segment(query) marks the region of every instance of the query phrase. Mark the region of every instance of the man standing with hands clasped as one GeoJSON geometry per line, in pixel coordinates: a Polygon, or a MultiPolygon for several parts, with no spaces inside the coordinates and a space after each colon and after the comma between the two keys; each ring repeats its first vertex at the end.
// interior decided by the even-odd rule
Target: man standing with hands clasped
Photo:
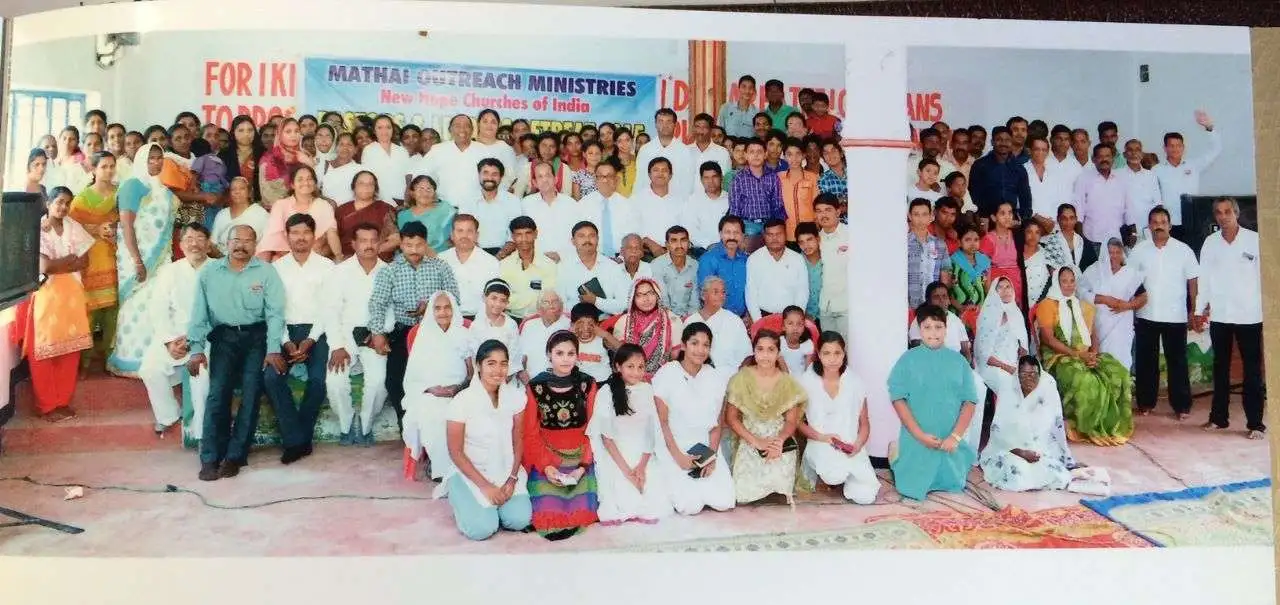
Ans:
{"type": "Polygon", "coordinates": [[[235,476],[246,463],[257,422],[258,401],[262,386],[262,371],[267,365],[284,368],[285,362],[278,349],[284,330],[285,291],[276,270],[269,264],[255,257],[257,236],[252,226],[240,225],[232,229],[227,243],[228,257],[209,261],[197,280],[187,340],[191,353],[187,368],[194,378],[204,371],[210,371],[210,390],[205,410],[200,449],[201,469],[198,476],[200,480],[209,481],[235,476]],[[231,396],[237,388],[241,390],[242,400],[232,424],[231,396]],[[208,357],[205,352],[205,341],[209,343],[208,357]]]}
{"type": "Polygon", "coordinates": [[[1194,302],[1197,298],[1199,267],[1195,255],[1189,246],[1171,237],[1172,224],[1169,212],[1161,205],[1148,212],[1151,239],[1140,242],[1130,255],[1129,264],[1137,268],[1148,296],[1148,303],[1136,311],[1135,342],[1135,387],[1137,410],[1140,415],[1147,415],[1155,407],[1159,388],[1159,356],[1163,345],[1168,371],[1168,398],[1178,420],[1185,420],[1190,416],[1191,398],[1187,355],[1188,297],[1194,302]]]}
{"type": "Polygon", "coordinates": [[[1226,430],[1229,425],[1230,372],[1233,340],[1237,344],[1242,358],[1244,380],[1243,401],[1249,440],[1265,438],[1262,351],[1263,316],[1261,298],[1259,238],[1257,232],[1242,227],[1239,222],[1239,206],[1235,199],[1223,197],[1214,202],[1213,211],[1219,230],[1205,238],[1201,251],[1202,275],[1196,309],[1198,331],[1208,322],[1213,350],[1214,368],[1213,372],[1214,384],[1212,409],[1209,420],[1202,427],[1208,431],[1226,430]]]}

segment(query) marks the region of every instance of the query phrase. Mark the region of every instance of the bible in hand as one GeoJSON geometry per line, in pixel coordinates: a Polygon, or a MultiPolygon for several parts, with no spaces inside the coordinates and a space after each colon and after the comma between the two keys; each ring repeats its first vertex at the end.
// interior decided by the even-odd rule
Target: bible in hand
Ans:
{"type": "Polygon", "coordinates": [[[695,459],[693,468],[689,470],[689,475],[693,478],[701,478],[703,469],[717,458],[716,452],[706,445],[701,443],[698,443],[687,450],[687,454],[691,456],[695,459]]]}
{"type": "Polygon", "coordinates": [[[590,293],[599,298],[607,298],[599,279],[593,277],[592,279],[580,285],[579,289],[579,293],[590,293]]]}

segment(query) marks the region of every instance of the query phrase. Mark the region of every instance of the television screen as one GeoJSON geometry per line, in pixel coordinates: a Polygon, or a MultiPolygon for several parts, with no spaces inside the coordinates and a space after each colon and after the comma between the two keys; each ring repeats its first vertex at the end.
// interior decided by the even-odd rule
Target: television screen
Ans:
{"type": "Polygon", "coordinates": [[[39,225],[45,209],[41,195],[32,193],[12,192],[0,195],[0,309],[8,308],[22,301],[28,293],[38,288],[39,262],[39,225]]]}

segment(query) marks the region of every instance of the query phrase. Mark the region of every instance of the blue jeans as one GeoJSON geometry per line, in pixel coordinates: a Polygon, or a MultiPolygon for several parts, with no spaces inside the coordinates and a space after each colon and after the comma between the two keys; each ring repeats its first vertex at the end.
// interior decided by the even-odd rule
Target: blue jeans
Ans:
{"type": "Polygon", "coordinates": [[[246,463],[256,429],[258,418],[258,402],[262,387],[262,367],[265,356],[265,323],[247,327],[217,326],[209,336],[208,370],[210,374],[210,388],[205,408],[199,454],[202,464],[217,464],[225,460],[246,463]],[[242,400],[233,422],[231,412],[231,399],[236,388],[241,390],[242,400]]]}
{"type": "Polygon", "coordinates": [[[448,498],[459,531],[470,540],[479,541],[487,539],[496,534],[500,527],[510,531],[520,531],[530,526],[532,518],[532,505],[528,495],[516,495],[499,507],[482,507],[460,473],[450,478],[448,498]]]}
{"type": "MultiPolygon", "coordinates": [[[[326,400],[325,381],[329,351],[326,338],[322,336],[310,349],[308,357],[304,362],[307,372],[307,380],[301,403],[295,402],[289,383],[289,372],[280,375],[270,366],[262,368],[263,387],[268,396],[278,421],[282,445],[285,449],[303,447],[312,444],[315,427],[320,408],[326,400]]],[[[307,338],[312,328],[312,324],[295,324],[287,326],[288,338],[294,344],[300,343],[307,338]]]]}

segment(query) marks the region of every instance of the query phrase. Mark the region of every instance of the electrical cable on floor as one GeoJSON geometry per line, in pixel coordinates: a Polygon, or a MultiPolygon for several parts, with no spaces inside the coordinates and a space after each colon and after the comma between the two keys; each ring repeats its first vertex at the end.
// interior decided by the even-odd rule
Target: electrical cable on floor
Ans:
{"type": "Polygon", "coordinates": [[[354,494],[339,494],[312,496],[299,496],[243,505],[230,505],[210,502],[201,492],[167,483],[163,488],[144,488],[110,485],[99,486],[79,483],[49,483],[33,479],[27,475],[22,477],[0,477],[0,482],[23,482],[37,486],[58,488],[81,487],[87,490],[102,491],[113,491],[142,494],[183,494],[195,496],[204,506],[219,510],[247,510],[294,502],[329,500],[411,501],[428,501],[434,499],[429,496],[378,496],[354,494]]]}
{"type": "Polygon", "coordinates": [[[1174,474],[1166,467],[1161,463],[1152,455],[1143,448],[1131,440],[1125,444],[1135,449],[1140,453],[1149,461],[1163,472],[1171,479],[1179,483],[1184,488],[1190,488],[1190,485],[1180,477],[1174,474]]]}

